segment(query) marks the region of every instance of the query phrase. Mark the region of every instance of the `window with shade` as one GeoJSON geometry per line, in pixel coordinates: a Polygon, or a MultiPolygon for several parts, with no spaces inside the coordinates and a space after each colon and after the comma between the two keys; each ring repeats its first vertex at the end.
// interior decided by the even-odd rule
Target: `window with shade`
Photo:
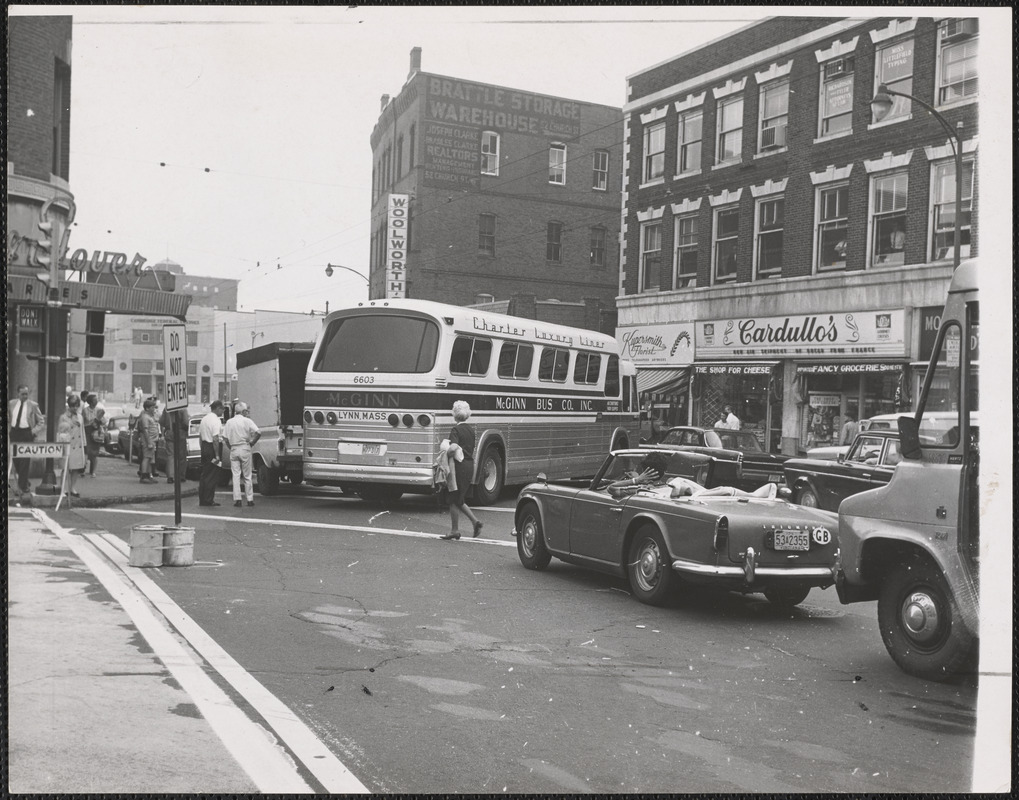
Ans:
{"type": "Polygon", "coordinates": [[[741,96],[718,102],[717,125],[717,131],[716,164],[721,164],[740,161],[742,149],[743,101],[741,96]]]}
{"type": "Polygon", "coordinates": [[[683,174],[699,172],[701,168],[702,140],[703,136],[703,111],[699,109],[681,115],[678,124],[678,150],[677,173],[681,175],[683,174]]]}
{"type": "Polygon", "coordinates": [[[786,147],[787,139],[789,92],[789,81],[779,81],[762,86],[760,90],[760,124],[758,152],[766,152],[786,147]]]}
{"type": "Polygon", "coordinates": [[[848,250],[848,184],[818,187],[816,194],[816,267],[818,271],[845,269],[848,250]]]}
{"type": "MultiPolygon", "coordinates": [[[[932,164],[932,237],[931,260],[949,259],[954,258],[956,177],[955,163],[954,158],[948,161],[932,164]]],[[[963,162],[961,198],[959,220],[960,246],[960,258],[968,258],[971,253],[971,218],[974,172],[974,161],[966,158],[963,162]]]]}
{"type": "Polygon", "coordinates": [[[481,174],[492,176],[498,176],[499,172],[499,156],[500,138],[498,133],[491,131],[483,131],[481,138],[481,174]]]}
{"type": "Polygon", "coordinates": [[[855,60],[852,55],[828,61],[821,65],[820,118],[818,136],[823,137],[852,132],[852,121],[854,86],[855,60]]]}
{"type": "Polygon", "coordinates": [[[698,249],[697,216],[690,215],[676,218],[674,222],[675,264],[675,288],[691,288],[697,286],[698,249]]]}
{"type": "Polygon", "coordinates": [[[549,151],[549,174],[548,181],[550,184],[565,185],[566,153],[567,152],[566,145],[557,143],[550,146],[549,151]]]}
{"type": "MultiPolygon", "coordinates": [[[[878,85],[885,85],[889,90],[909,95],[913,94],[912,88],[913,80],[913,54],[914,42],[912,38],[893,42],[877,50],[875,61],[876,76],[874,89],[876,93],[878,85]]],[[[893,105],[882,121],[908,117],[912,111],[910,98],[899,95],[889,95],[893,105]]]]}
{"type": "Polygon", "coordinates": [[[738,206],[731,206],[716,209],[715,214],[714,239],[714,280],[719,283],[733,281],[737,278],[737,258],[739,239],[739,230],[740,216],[738,206]]]}
{"type": "Polygon", "coordinates": [[[642,225],[641,232],[641,249],[640,292],[658,291],[660,287],[661,249],[661,223],[657,221],[642,225]]]}
{"type": "Polygon", "coordinates": [[[871,264],[875,266],[897,266],[905,264],[905,248],[907,225],[906,215],[908,190],[908,175],[904,172],[897,172],[872,177],[871,184],[872,192],[870,208],[871,212],[871,264]]]}
{"type": "Polygon", "coordinates": [[[644,131],[643,183],[664,177],[665,137],[665,122],[648,126],[644,131]]]}
{"type": "Polygon", "coordinates": [[[758,278],[780,277],[782,271],[784,224],[784,197],[761,199],[757,204],[756,259],[756,274],[758,278]]]}
{"type": "Polygon", "coordinates": [[[937,95],[939,105],[948,104],[971,97],[975,97],[978,92],[977,58],[978,54],[977,37],[979,30],[979,20],[975,18],[955,18],[942,21],[939,26],[938,37],[939,41],[937,95]]]}

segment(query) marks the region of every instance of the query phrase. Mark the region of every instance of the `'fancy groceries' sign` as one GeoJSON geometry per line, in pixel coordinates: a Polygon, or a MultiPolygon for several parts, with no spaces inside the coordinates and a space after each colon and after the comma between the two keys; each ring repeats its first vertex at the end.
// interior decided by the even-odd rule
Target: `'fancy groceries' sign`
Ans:
{"type": "Polygon", "coordinates": [[[905,357],[904,309],[824,313],[775,317],[755,317],[700,321],[695,324],[695,350],[698,358],[795,357],[858,358],[862,356],[905,357]]]}

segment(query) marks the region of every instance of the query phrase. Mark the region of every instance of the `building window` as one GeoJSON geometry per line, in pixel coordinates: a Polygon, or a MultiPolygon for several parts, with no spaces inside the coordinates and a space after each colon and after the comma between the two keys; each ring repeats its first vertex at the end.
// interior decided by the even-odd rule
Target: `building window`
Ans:
{"type": "Polygon", "coordinates": [[[760,90],[760,100],[759,107],[760,111],[759,152],[786,147],[788,118],[789,85],[788,81],[781,81],[762,86],[760,90]]]}
{"type": "Polygon", "coordinates": [[[488,256],[495,256],[495,243],[496,217],[492,214],[479,214],[479,253],[488,256]]]}
{"type": "Polygon", "coordinates": [[[474,303],[477,305],[483,304],[490,303],[494,302],[495,298],[493,294],[487,293],[476,293],[474,303]]]}
{"type": "Polygon", "coordinates": [[[680,116],[678,127],[678,174],[682,174],[700,171],[701,165],[703,112],[699,109],[680,116]]]}
{"type": "Polygon", "coordinates": [[[574,368],[574,383],[592,385],[598,383],[600,370],[601,358],[600,354],[582,352],[578,352],[574,368]]]}
{"type": "Polygon", "coordinates": [[[500,350],[497,371],[499,378],[510,378],[526,380],[530,377],[534,350],[533,345],[508,342],[503,342],[500,350]]]}
{"type": "Polygon", "coordinates": [[[540,356],[538,378],[542,381],[550,381],[564,384],[568,376],[569,356],[569,351],[565,349],[549,347],[544,347],[540,356]]]}
{"type": "MultiPolygon", "coordinates": [[[[931,259],[938,260],[954,258],[955,218],[955,195],[956,191],[955,164],[954,159],[946,162],[935,163],[932,168],[932,209],[933,221],[932,225],[933,237],[931,259]]],[[[964,160],[963,167],[962,193],[960,207],[960,257],[965,258],[970,257],[971,235],[971,213],[974,171],[974,160],[964,160]]]]}
{"type": "Polygon", "coordinates": [[[784,220],[784,197],[761,199],[757,205],[756,258],[756,274],[758,278],[780,277],[782,271],[784,220]]]}
{"type": "Polygon", "coordinates": [[[566,151],[566,144],[552,144],[549,149],[549,184],[565,185],[566,151]]]}
{"type": "Polygon", "coordinates": [[[498,133],[491,131],[483,131],[481,139],[481,174],[494,176],[498,176],[499,172],[499,158],[500,138],[498,133]]]}
{"type": "Polygon", "coordinates": [[[665,126],[665,122],[648,126],[644,131],[644,154],[643,183],[664,177],[665,126]]]}
{"type": "Polygon", "coordinates": [[[939,26],[939,35],[938,104],[945,104],[976,95],[978,90],[977,75],[977,39],[979,20],[975,18],[967,19],[956,18],[943,21],[939,26]]]}
{"type": "Polygon", "coordinates": [[[906,215],[908,188],[908,176],[906,172],[900,172],[872,177],[871,216],[872,264],[879,266],[893,266],[905,264],[906,215]]]}
{"type": "Polygon", "coordinates": [[[716,209],[715,214],[714,237],[714,281],[723,282],[735,280],[737,273],[737,258],[739,227],[739,210],[738,205],[716,209]]]}
{"type": "Polygon", "coordinates": [[[594,267],[604,267],[606,250],[607,230],[603,227],[596,226],[590,229],[590,265],[594,267]]]}
{"type": "Polygon", "coordinates": [[[492,347],[492,343],[490,339],[465,336],[457,336],[452,346],[449,367],[451,373],[475,376],[483,376],[487,374],[489,366],[492,347]]]}
{"type": "Polygon", "coordinates": [[[817,271],[845,269],[846,265],[848,233],[848,185],[822,187],[817,190],[817,243],[816,247],[817,271]]]}
{"type": "Polygon", "coordinates": [[[720,164],[739,161],[741,157],[742,145],[743,101],[742,96],[718,102],[716,164],[720,164]]]}
{"type": "Polygon", "coordinates": [[[609,151],[599,150],[593,153],[593,169],[592,188],[601,191],[606,191],[608,186],[609,158],[609,151]]]}
{"type": "MultiPolygon", "coordinates": [[[[914,42],[912,38],[894,42],[879,49],[876,54],[875,92],[878,85],[883,84],[890,90],[912,95],[913,52],[914,42]]],[[[892,107],[883,120],[889,120],[908,116],[911,111],[911,102],[909,98],[897,95],[891,95],[892,107]]]]}
{"type": "Polygon", "coordinates": [[[403,174],[403,157],[404,139],[402,134],[397,138],[396,149],[396,173],[395,177],[397,180],[401,178],[403,174]]]}
{"type": "Polygon", "coordinates": [[[550,222],[547,224],[546,245],[546,261],[560,264],[562,260],[562,233],[563,225],[559,222],[550,222]]]}
{"type": "Polygon", "coordinates": [[[660,287],[661,243],[661,223],[656,221],[644,224],[641,229],[641,249],[640,292],[658,291],[660,287]]]}
{"type": "Polygon", "coordinates": [[[819,133],[821,137],[851,132],[853,103],[855,62],[854,56],[833,59],[821,65],[820,120],[819,133]]]}
{"type": "Polygon", "coordinates": [[[676,218],[674,239],[675,245],[675,288],[691,288],[697,286],[697,258],[698,252],[697,229],[697,216],[686,216],[676,218]]]}
{"type": "Polygon", "coordinates": [[[411,169],[415,166],[416,146],[416,125],[412,124],[409,131],[408,168],[411,169]]]}

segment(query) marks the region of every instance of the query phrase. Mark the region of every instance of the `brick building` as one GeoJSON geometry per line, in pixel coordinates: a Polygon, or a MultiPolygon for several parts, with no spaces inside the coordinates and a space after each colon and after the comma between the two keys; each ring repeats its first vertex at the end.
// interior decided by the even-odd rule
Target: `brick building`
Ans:
{"type": "Polygon", "coordinates": [[[641,369],[639,385],[665,409],[668,423],[714,424],[726,402],[769,450],[792,453],[833,440],[848,412],[864,417],[908,408],[929,353],[953,266],[955,175],[953,140],[944,126],[919,103],[897,96],[887,117],[875,119],[870,105],[879,84],[931,105],[963,140],[961,257],[977,255],[977,19],[932,18],[769,18],[630,76],[624,118],[626,143],[618,330],[641,369]]]}
{"type": "Polygon", "coordinates": [[[614,301],[618,285],[619,178],[622,168],[622,115],[620,109],[421,72],[421,48],[413,48],[408,79],[396,97],[383,96],[380,116],[371,136],[373,163],[370,297],[399,296],[468,305],[484,303],[505,312],[612,332],[615,326],[614,301]],[[407,228],[390,228],[406,218],[407,228]]]}

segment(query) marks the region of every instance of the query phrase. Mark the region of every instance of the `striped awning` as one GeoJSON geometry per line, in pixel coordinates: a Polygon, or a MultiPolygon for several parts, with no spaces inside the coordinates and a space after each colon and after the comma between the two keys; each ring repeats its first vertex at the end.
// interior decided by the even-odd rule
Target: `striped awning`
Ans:
{"type": "Polygon", "coordinates": [[[671,394],[685,394],[689,385],[689,367],[670,368],[638,368],[636,377],[638,393],[671,394]]]}

